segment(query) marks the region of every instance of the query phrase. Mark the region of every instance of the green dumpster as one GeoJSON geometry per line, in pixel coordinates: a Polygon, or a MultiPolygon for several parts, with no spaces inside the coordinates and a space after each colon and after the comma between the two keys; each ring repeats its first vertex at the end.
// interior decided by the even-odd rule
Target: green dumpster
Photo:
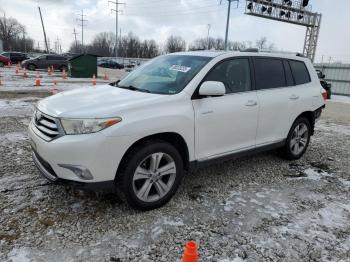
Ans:
{"type": "Polygon", "coordinates": [[[92,54],[80,54],[75,56],[68,60],[68,74],[70,77],[83,78],[91,78],[94,74],[97,78],[97,56],[92,54]]]}

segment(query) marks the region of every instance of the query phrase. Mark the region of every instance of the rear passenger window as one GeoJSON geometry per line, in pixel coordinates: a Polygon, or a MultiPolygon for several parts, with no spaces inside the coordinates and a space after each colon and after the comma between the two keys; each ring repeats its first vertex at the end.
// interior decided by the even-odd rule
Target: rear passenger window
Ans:
{"type": "Polygon", "coordinates": [[[215,66],[211,72],[207,75],[204,81],[217,81],[222,82],[225,86],[227,94],[231,93],[235,93],[249,91],[251,90],[251,84],[250,73],[249,60],[246,58],[240,58],[238,59],[234,59],[225,61],[215,66]]]}
{"type": "Polygon", "coordinates": [[[296,85],[299,85],[311,82],[310,76],[308,72],[307,68],[304,62],[291,60],[289,61],[294,78],[296,85]]]}
{"type": "Polygon", "coordinates": [[[255,77],[256,83],[256,87],[258,90],[265,89],[284,87],[286,86],[286,79],[282,60],[278,59],[270,58],[254,58],[255,77]]]}

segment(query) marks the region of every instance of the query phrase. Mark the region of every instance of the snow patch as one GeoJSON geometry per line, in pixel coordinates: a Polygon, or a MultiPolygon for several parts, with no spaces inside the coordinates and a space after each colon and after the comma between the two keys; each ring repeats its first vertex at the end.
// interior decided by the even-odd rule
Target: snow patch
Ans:
{"type": "Polygon", "coordinates": [[[9,260],[13,262],[30,262],[30,258],[29,257],[30,253],[28,248],[18,248],[20,249],[15,248],[11,250],[11,251],[8,255],[9,260]]]}
{"type": "Polygon", "coordinates": [[[228,258],[220,259],[219,258],[218,262],[243,262],[244,260],[238,256],[237,256],[233,259],[228,258]]]}
{"type": "Polygon", "coordinates": [[[2,141],[6,140],[10,142],[14,143],[26,140],[28,139],[28,137],[26,133],[17,132],[13,132],[11,133],[7,133],[1,136],[0,141],[2,140],[2,141]]]}
{"type": "MultiPolygon", "coordinates": [[[[332,175],[324,171],[318,171],[312,168],[309,168],[305,170],[302,172],[308,176],[305,178],[318,181],[319,180],[323,177],[331,177],[332,175]]],[[[300,178],[303,179],[303,177],[300,178]]]]}
{"type": "Polygon", "coordinates": [[[152,240],[156,240],[164,231],[161,226],[155,226],[151,231],[151,236],[152,240]]]}

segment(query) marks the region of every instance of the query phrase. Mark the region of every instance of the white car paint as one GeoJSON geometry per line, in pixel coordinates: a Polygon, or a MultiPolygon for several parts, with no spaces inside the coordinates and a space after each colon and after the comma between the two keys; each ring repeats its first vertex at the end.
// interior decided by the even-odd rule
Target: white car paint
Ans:
{"type": "Polygon", "coordinates": [[[29,128],[30,137],[37,153],[49,163],[59,178],[88,183],[114,180],[120,161],[128,149],[137,141],[150,135],[169,132],[177,133],[185,140],[189,154],[189,161],[201,161],[284,140],[287,136],[288,132],[297,116],[306,111],[314,111],[324,105],[319,82],[317,75],[311,63],[308,59],[275,54],[211,52],[185,52],[175,54],[186,55],[208,56],[213,57],[180,93],[172,95],[153,94],[122,89],[107,85],[94,88],[88,87],[61,93],[42,100],[37,105],[38,110],[47,115],[56,118],[99,118],[122,117],[122,122],[96,133],[77,135],[65,135],[48,142],[38,136],[38,131],[32,121],[29,128]],[[311,75],[311,83],[293,87],[228,94],[223,96],[192,100],[191,97],[205,76],[214,65],[226,58],[243,57],[249,56],[267,56],[289,58],[305,62],[311,75]],[[70,170],[60,167],[59,164],[71,164],[84,166],[90,170],[93,176],[92,180],[83,180],[78,177],[70,170]]]}

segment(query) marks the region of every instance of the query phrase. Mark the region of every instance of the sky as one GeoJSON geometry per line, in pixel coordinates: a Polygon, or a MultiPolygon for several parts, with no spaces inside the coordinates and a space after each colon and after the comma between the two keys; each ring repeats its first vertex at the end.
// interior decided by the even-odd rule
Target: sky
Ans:
{"type": "MultiPolygon", "coordinates": [[[[126,5],[119,5],[122,12],[119,16],[119,27],[123,36],[131,31],[141,39],[153,39],[163,44],[169,35],[178,35],[182,37],[189,43],[199,37],[207,37],[208,24],[210,24],[210,36],[224,38],[225,32],[227,9],[228,0],[223,0],[220,6],[220,0],[118,0],[126,5]]],[[[6,17],[13,17],[26,26],[27,34],[44,48],[44,40],[37,6],[41,7],[47,35],[53,47],[55,39],[60,39],[63,51],[67,50],[74,39],[73,31],[74,27],[78,33],[77,37],[81,40],[81,28],[77,20],[82,9],[86,15],[86,26],[84,30],[84,43],[88,43],[98,32],[115,32],[115,14],[110,10],[116,6],[105,0],[0,0],[0,14],[6,13],[6,17]]],[[[229,33],[229,40],[252,42],[264,36],[279,50],[295,52],[302,52],[305,35],[305,27],[249,16],[244,14],[245,0],[240,0],[238,7],[232,3],[229,33]]],[[[310,0],[311,10],[323,14],[319,42],[316,55],[316,61],[337,61],[350,62],[350,31],[348,26],[350,22],[350,17],[348,13],[350,6],[350,0],[310,0]]]]}

